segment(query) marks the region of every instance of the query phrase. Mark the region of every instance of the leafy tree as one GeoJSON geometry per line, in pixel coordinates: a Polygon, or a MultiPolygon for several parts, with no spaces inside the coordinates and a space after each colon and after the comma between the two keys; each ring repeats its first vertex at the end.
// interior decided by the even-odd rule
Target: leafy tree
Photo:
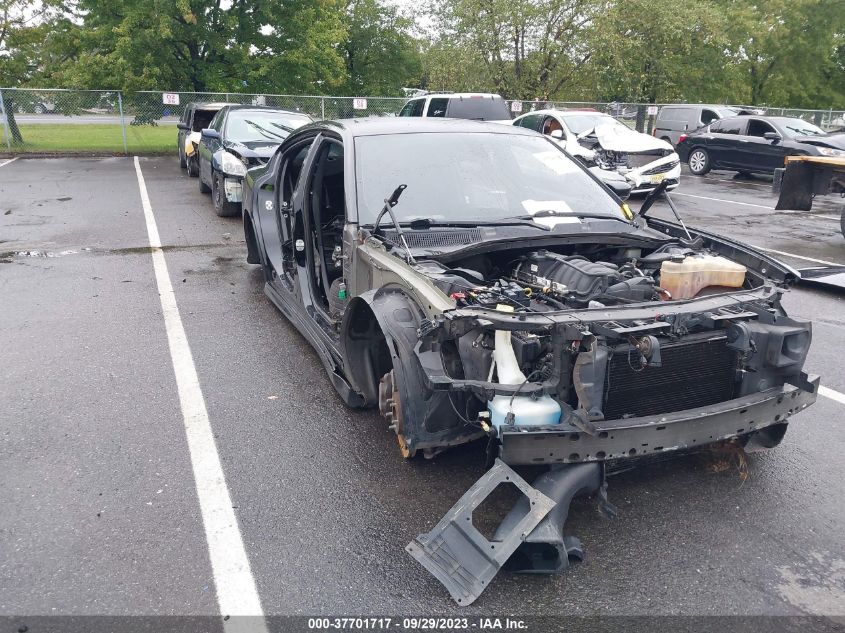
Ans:
{"type": "Polygon", "coordinates": [[[586,75],[595,79],[593,93],[607,100],[655,103],[682,99],[691,101],[708,100],[722,101],[725,97],[723,86],[731,81],[725,70],[725,52],[730,44],[726,36],[726,15],[708,0],[690,3],[673,0],[628,0],[613,3],[595,24],[590,43],[593,54],[586,75]]]}
{"type": "Polygon", "coordinates": [[[773,103],[803,107],[823,107],[825,103],[819,103],[819,95],[829,103],[838,93],[840,106],[845,88],[845,73],[836,71],[837,46],[845,33],[845,0],[758,0],[753,3],[739,3],[717,0],[730,15],[726,30],[733,44],[732,61],[737,70],[742,88],[737,97],[752,104],[773,103]]]}
{"type": "Polygon", "coordinates": [[[455,48],[466,46],[477,54],[494,90],[515,98],[547,98],[557,93],[569,84],[592,53],[585,45],[587,32],[602,3],[595,0],[451,0],[435,6],[434,15],[443,39],[455,48]]]}
{"type": "Polygon", "coordinates": [[[418,44],[410,33],[413,23],[411,19],[400,16],[396,8],[382,4],[379,0],[347,0],[346,17],[348,28],[346,40],[343,47],[347,77],[346,91],[350,94],[391,96],[399,93],[400,87],[419,84],[422,68],[418,44]]]}

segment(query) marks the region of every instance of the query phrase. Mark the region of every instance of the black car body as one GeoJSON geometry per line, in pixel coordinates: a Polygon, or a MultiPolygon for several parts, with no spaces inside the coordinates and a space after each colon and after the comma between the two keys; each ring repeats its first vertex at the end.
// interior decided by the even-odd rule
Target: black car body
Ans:
{"type": "Polygon", "coordinates": [[[177,145],[181,168],[187,168],[188,174],[193,177],[198,176],[197,148],[200,141],[201,131],[209,126],[210,122],[220,109],[230,104],[223,102],[216,103],[192,102],[186,105],[181,118],[177,125],[178,130],[177,145]]]}
{"type": "Polygon", "coordinates": [[[219,110],[207,126],[202,131],[197,153],[200,192],[206,193],[211,192],[216,213],[221,216],[237,216],[241,211],[242,184],[247,168],[265,163],[285,138],[295,129],[312,121],[311,117],[304,113],[254,106],[227,105],[219,110]]]}
{"type": "Polygon", "coordinates": [[[433,455],[444,448],[487,435],[507,464],[552,464],[602,461],[671,451],[731,439],[773,447],[782,438],[788,417],[815,402],[818,379],[801,372],[811,338],[811,324],[788,318],[779,299],[797,272],[746,245],[696,230],[689,240],[678,224],[636,216],[582,166],[545,137],[517,127],[454,120],[360,119],[311,124],[291,134],[267,164],[250,170],[245,181],[243,215],[249,262],[263,267],[266,294],[315,347],[342,399],[353,407],[379,407],[397,437],[403,455],[433,455]],[[660,286],[663,263],[703,257],[705,253],[745,266],[740,288],[709,288],[689,299],[671,300],[660,286]],[[545,417],[549,406],[560,415],[545,417]]]}
{"type": "Polygon", "coordinates": [[[845,156],[845,135],[828,135],[815,125],[797,118],[752,116],[737,116],[717,120],[683,137],[675,148],[682,161],[688,163],[692,172],[697,175],[702,175],[713,169],[735,170],[740,172],[773,173],[775,169],[784,167],[784,157],[798,155],[821,156],[845,156]]]}

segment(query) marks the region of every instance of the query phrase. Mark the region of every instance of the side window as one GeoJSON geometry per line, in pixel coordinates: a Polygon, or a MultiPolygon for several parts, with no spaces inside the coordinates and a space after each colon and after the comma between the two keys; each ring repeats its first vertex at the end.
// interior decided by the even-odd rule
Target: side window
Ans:
{"type": "Polygon", "coordinates": [[[701,124],[706,125],[714,121],[719,119],[718,115],[715,111],[708,109],[702,109],[701,116],[701,124]]]}
{"type": "Polygon", "coordinates": [[[417,117],[422,117],[424,109],[425,103],[425,99],[423,98],[412,101],[413,106],[412,107],[410,116],[417,117]]]}
{"type": "Polygon", "coordinates": [[[209,124],[209,128],[215,129],[219,132],[222,132],[223,121],[225,116],[226,109],[222,109],[216,114],[209,124]]]}
{"type": "Polygon", "coordinates": [[[767,133],[775,133],[776,131],[770,124],[764,121],[753,119],[748,121],[748,130],[746,134],[748,136],[762,137],[767,133]]]}
{"type": "Polygon", "coordinates": [[[741,120],[730,118],[728,119],[715,120],[710,125],[710,131],[714,133],[737,135],[741,133],[742,124],[741,120]]]}
{"type": "Polygon", "coordinates": [[[407,117],[412,116],[411,114],[413,107],[414,101],[409,101],[404,105],[400,111],[398,116],[403,117],[407,117]]]}
{"type": "Polygon", "coordinates": [[[519,125],[526,128],[535,130],[536,131],[540,131],[543,118],[542,115],[531,114],[533,115],[527,115],[520,120],[519,125]]]}
{"type": "Polygon", "coordinates": [[[448,104],[448,98],[432,98],[429,103],[426,114],[427,117],[445,117],[448,104]]]}

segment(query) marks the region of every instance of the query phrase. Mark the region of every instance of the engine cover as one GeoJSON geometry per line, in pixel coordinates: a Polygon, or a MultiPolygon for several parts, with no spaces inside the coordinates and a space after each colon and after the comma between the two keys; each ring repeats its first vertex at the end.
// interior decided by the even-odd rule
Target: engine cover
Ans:
{"type": "Polygon", "coordinates": [[[529,254],[519,264],[516,271],[518,278],[534,277],[541,284],[545,280],[566,286],[565,302],[574,307],[585,307],[592,299],[605,303],[615,303],[619,301],[650,301],[654,294],[654,283],[652,278],[621,271],[616,265],[606,262],[594,262],[582,256],[565,256],[544,250],[529,254]]]}

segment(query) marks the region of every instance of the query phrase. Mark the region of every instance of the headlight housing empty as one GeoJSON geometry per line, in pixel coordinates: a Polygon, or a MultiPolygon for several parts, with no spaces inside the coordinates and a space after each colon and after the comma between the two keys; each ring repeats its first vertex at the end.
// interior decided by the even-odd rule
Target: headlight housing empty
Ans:
{"type": "Polygon", "coordinates": [[[243,162],[232,154],[224,151],[221,158],[221,169],[225,174],[233,176],[245,176],[247,170],[243,162]]]}

